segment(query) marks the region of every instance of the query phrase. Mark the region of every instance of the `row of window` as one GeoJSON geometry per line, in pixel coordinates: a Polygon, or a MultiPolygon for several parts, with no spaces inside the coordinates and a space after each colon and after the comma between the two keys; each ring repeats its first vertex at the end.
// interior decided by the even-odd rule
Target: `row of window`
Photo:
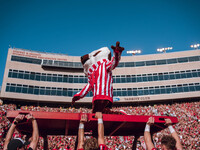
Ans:
{"type": "MultiPolygon", "coordinates": [[[[113,92],[113,96],[135,96],[150,95],[165,94],[178,93],[185,92],[200,91],[200,83],[191,83],[187,84],[170,85],[162,86],[151,87],[135,88],[126,88],[114,89],[113,92]]],[[[79,91],[82,89],[63,88],[51,87],[42,87],[29,85],[25,85],[17,84],[7,83],[6,90],[6,92],[11,92],[27,94],[41,95],[62,96],[66,96],[71,97],[79,91]]],[[[87,95],[87,97],[92,97],[92,92],[90,91],[87,95]]]]}
{"type": "MultiPolygon", "coordinates": [[[[178,71],[172,72],[156,73],[148,74],[128,75],[121,75],[113,76],[113,83],[120,83],[139,82],[148,82],[152,81],[171,80],[178,79],[191,78],[200,77],[200,69],[196,69],[194,70],[178,71]]],[[[75,83],[87,83],[87,77],[83,76],[73,75],[51,74],[42,73],[36,72],[32,72],[19,70],[15,70],[9,69],[8,77],[13,78],[25,79],[30,80],[43,81],[56,82],[75,83]]]]}
{"type": "MultiPolygon", "coordinates": [[[[129,62],[120,62],[118,66],[119,67],[140,67],[145,66],[162,65],[169,64],[182,63],[189,62],[200,61],[200,56],[192,56],[190,57],[185,57],[169,59],[155,60],[147,61],[129,62]]],[[[43,60],[34,58],[30,58],[18,56],[14,56],[14,54],[11,58],[11,61],[15,61],[27,63],[39,64],[39,65],[41,64],[45,66],[65,67],[68,68],[82,68],[82,64],[79,62],[71,62],[63,61],[47,60],[43,60]]]]}

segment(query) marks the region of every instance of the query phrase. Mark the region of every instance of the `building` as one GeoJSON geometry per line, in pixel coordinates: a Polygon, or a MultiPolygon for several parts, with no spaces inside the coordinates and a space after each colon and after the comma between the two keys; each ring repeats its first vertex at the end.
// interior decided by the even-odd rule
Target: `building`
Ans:
{"type": "MultiPolygon", "coordinates": [[[[117,68],[113,72],[113,88],[114,100],[116,104],[142,102],[155,102],[176,100],[177,101],[185,99],[187,100],[200,98],[200,50],[192,50],[188,51],[167,53],[136,56],[122,56],[121,60],[117,68]]],[[[82,89],[87,82],[87,77],[84,76],[82,66],[80,62],[80,57],[57,54],[39,52],[14,48],[9,48],[2,86],[1,91],[1,99],[4,101],[26,101],[43,102],[47,103],[51,102],[64,103],[71,103],[72,97],[73,95],[82,89]]],[[[86,97],[77,103],[91,103],[92,99],[92,93],[90,92],[86,97]]]]}

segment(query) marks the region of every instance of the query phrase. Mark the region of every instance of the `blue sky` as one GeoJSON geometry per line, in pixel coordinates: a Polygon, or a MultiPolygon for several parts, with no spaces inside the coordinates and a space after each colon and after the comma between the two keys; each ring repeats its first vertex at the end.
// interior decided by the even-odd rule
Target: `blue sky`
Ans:
{"type": "MultiPolygon", "coordinates": [[[[101,47],[107,46],[109,47],[117,41],[120,41],[125,50],[140,49],[142,50],[142,55],[149,54],[155,54],[157,48],[172,46],[174,51],[178,51],[189,50],[191,44],[200,43],[200,0],[53,0],[0,0],[0,71],[0,86],[2,83],[3,77],[7,54],[7,51],[10,44],[13,47],[40,51],[45,52],[61,53],[76,56],[80,56],[101,47]]],[[[128,55],[124,51],[123,56],[128,55]]]]}

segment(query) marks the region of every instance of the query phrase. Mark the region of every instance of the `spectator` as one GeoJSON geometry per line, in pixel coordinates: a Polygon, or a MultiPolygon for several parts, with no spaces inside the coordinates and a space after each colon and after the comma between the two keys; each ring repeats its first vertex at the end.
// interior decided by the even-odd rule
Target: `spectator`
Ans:
{"type": "Polygon", "coordinates": [[[39,136],[39,133],[37,123],[35,118],[30,114],[25,115],[21,115],[19,114],[14,120],[6,136],[5,142],[4,145],[4,150],[19,150],[17,149],[24,150],[25,148],[25,144],[24,140],[23,140],[20,138],[13,139],[11,140],[13,134],[16,126],[19,122],[21,122],[26,118],[27,120],[32,122],[33,129],[32,136],[32,140],[28,149],[29,150],[36,150],[37,145],[39,136]]]}
{"type": "MultiPolygon", "coordinates": [[[[164,150],[173,150],[177,149],[178,150],[182,150],[182,146],[179,138],[178,135],[172,126],[172,124],[171,120],[167,118],[168,119],[165,119],[166,124],[168,127],[172,136],[164,135],[161,140],[161,149],[164,150]]],[[[150,131],[150,126],[154,124],[154,117],[150,117],[147,123],[145,128],[144,137],[145,143],[147,147],[147,150],[156,150],[151,138],[150,131]]]]}
{"type": "Polygon", "coordinates": [[[102,112],[96,112],[95,114],[95,118],[99,119],[98,120],[98,140],[95,138],[91,138],[86,140],[84,144],[84,124],[87,120],[87,115],[85,114],[84,113],[81,117],[79,128],[78,135],[78,145],[77,149],[80,150],[108,150],[107,146],[105,145],[104,134],[104,127],[103,123],[102,112]]]}

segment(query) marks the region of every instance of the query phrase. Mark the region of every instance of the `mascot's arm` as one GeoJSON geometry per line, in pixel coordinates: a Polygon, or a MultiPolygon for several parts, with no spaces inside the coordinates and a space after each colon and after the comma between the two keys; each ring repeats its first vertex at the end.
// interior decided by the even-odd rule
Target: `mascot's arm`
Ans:
{"type": "Polygon", "coordinates": [[[90,90],[91,90],[91,85],[88,83],[81,91],[77,93],[73,96],[72,103],[74,104],[75,101],[77,101],[82,98],[86,95],[87,95],[90,90]]]}
{"type": "Polygon", "coordinates": [[[116,68],[114,67],[117,67],[119,63],[121,56],[121,54],[124,49],[124,48],[119,46],[120,42],[116,42],[116,46],[111,46],[111,48],[112,48],[114,52],[114,56],[113,56],[111,61],[108,63],[106,68],[108,69],[106,70],[112,70],[116,68]]]}

